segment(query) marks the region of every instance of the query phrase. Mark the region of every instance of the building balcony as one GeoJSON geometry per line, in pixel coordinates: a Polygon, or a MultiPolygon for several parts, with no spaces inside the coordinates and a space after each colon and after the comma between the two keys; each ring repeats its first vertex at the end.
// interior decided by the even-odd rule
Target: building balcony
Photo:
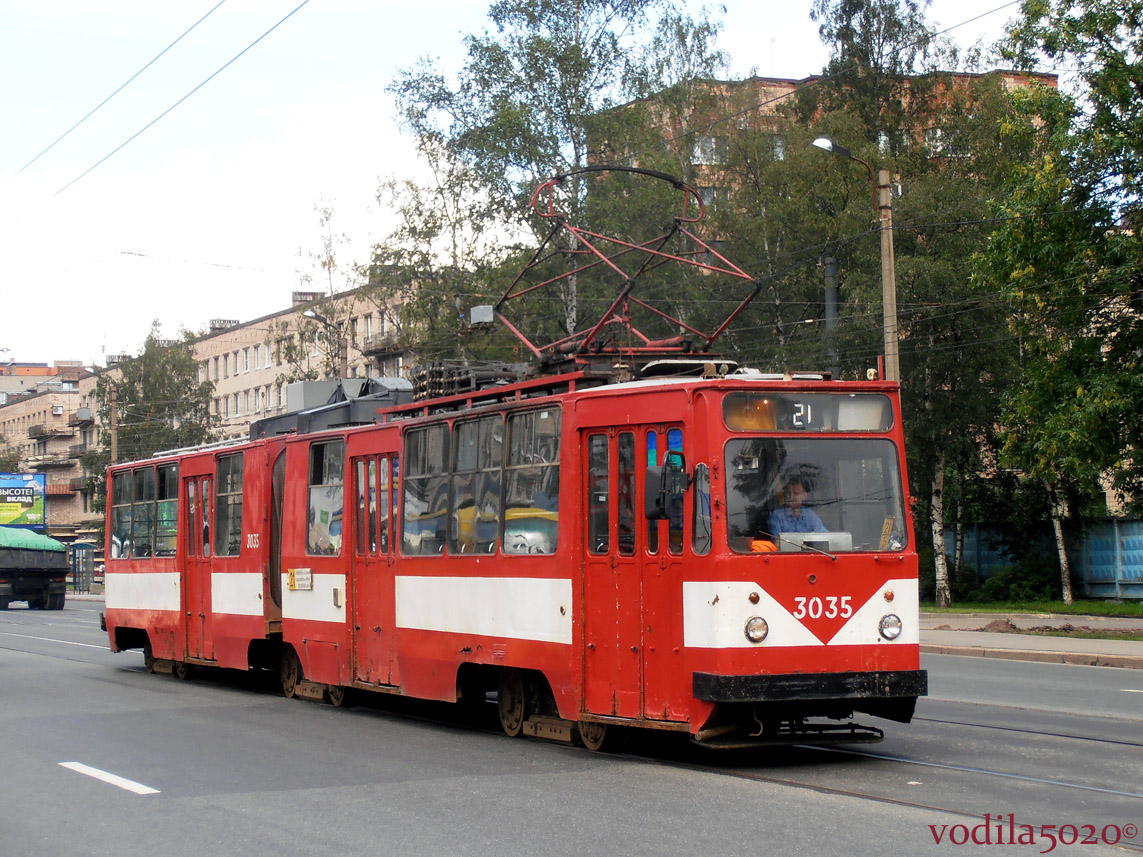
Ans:
{"type": "Polygon", "coordinates": [[[73,435],[72,428],[62,425],[37,424],[33,425],[28,428],[28,437],[31,439],[42,439],[54,437],[68,437],[73,435]]]}
{"type": "Polygon", "coordinates": [[[29,457],[27,461],[28,466],[34,470],[41,470],[58,467],[70,467],[74,466],[74,461],[66,454],[55,453],[29,457]]]}
{"type": "Polygon", "coordinates": [[[69,480],[68,482],[56,483],[50,483],[45,486],[45,490],[46,496],[68,496],[74,493],[76,489],[72,488],[69,480]]]}
{"type": "Polygon", "coordinates": [[[72,427],[87,426],[94,422],[94,414],[91,408],[82,407],[68,415],[68,425],[72,427]]]}
{"type": "Polygon", "coordinates": [[[406,350],[406,346],[400,340],[395,330],[384,333],[371,335],[365,338],[362,344],[361,350],[364,355],[385,355],[399,353],[406,350]]]}
{"type": "Polygon", "coordinates": [[[68,455],[72,459],[76,459],[81,457],[86,453],[88,448],[85,443],[70,445],[68,455]]]}
{"type": "Polygon", "coordinates": [[[80,491],[84,489],[88,482],[88,477],[84,476],[77,477],[73,477],[67,482],[68,486],[71,491],[80,491]]]}

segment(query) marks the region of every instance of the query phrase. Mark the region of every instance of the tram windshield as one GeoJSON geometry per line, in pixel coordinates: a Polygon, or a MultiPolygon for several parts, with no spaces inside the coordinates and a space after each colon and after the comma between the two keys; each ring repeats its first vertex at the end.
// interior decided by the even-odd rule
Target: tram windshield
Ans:
{"type": "Polygon", "coordinates": [[[732,439],[726,446],[727,520],[730,549],[742,553],[766,551],[789,552],[824,550],[831,553],[849,551],[900,551],[906,546],[907,536],[897,447],[886,439],[821,438],[820,437],[732,439]]]}

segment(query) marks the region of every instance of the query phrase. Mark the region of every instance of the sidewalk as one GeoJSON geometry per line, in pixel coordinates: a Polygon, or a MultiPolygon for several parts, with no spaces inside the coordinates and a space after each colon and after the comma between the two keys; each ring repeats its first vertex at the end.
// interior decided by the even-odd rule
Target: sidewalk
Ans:
{"type": "Polygon", "coordinates": [[[921,653],[963,655],[1029,661],[1143,669],[1143,641],[1077,638],[1026,634],[989,629],[1008,623],[1018,629],[1071,626],[1103,630],[1136,630],[1143,634],[1143,619],[1111,617],[1041,614],[947,614],[921,613],[921,653]]]}

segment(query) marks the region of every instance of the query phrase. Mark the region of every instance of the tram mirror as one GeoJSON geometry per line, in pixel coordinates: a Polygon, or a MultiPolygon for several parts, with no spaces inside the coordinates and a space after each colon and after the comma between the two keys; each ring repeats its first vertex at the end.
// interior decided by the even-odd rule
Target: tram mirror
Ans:
{"type": "Polygon", "coordinates": [[[669,450],[662,466],[648,466],[646,472],[644,496],[645,502],[645,515],[648,520],[667,519],[674,500],[679,502],[690,486],[691,478],[686,471],[685,459],[681,451],[669,450]]]}

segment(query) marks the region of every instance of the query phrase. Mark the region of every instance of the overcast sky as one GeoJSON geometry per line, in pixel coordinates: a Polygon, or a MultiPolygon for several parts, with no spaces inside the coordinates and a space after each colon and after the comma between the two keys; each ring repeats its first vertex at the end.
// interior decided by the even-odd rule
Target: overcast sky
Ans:
{"type": "MultiPolygon", "coordinates": [[[[287,307],[307,254],[321,246],[315,204],[330,204],[336,212],[335,229],[352,235],[352,255],[365,262],[370,244],[391,227],[371,201],[380,178],[415,174],[411,142],[401,134],[386,87],[398,72],[428,54],[453,71],[463,61],[462,35],[485,28],[487,3],[461,0],[312,0],[158,122],[78,181],[78,177],[155,119],[296,8],[302,0],[227,0],[211,13],[219,0],[0,0],[0,361],[43,362],[74,360],[102,364],[105,354],[137,353],[154,318],[172,339],[181,329],[202,330],[212,318],[248,320],[287,307]],[[209,11],[200,25],[69,135],[20,173],[24,166],[209,11]]],[[[819,71],[827,58],[809,14],[810,0],[726,0],[725,30],[719,44],[732,55],[734,72],[801,78],[819,71]]],[[[1001,0],[934,0],[929,19],[943,28],[986,15],[949,33],[963,46],[997,37],[1018,8],[1001,0]]]]}

